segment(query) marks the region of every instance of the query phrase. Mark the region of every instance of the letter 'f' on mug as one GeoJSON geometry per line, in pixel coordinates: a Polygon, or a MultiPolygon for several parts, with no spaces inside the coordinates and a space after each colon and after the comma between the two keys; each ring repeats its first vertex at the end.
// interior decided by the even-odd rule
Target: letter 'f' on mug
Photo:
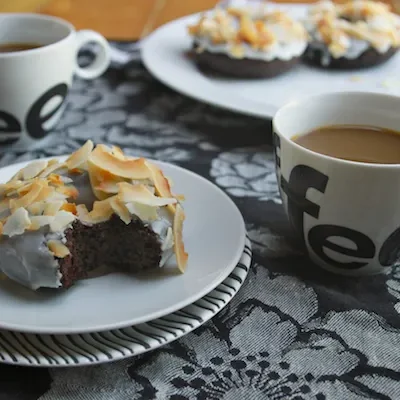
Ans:
{"type": "Polygon", "coordinates": [[[315,152],[301,146],[292,140],[296,136],[308,133],[322,127],[337,125],[357,125],[378,127],[400,132],[400,97],[372,93],[344,92],[324,94],[310,97],[287,104],[276,113],[273,120],[274,140],[277,176],[284,207],[290,223],[307,250],[312,260],[327,270],[346,275],[358,275],[379,273],[398,262],[400,257],[400,164],[386,164],[355,162],[332,157],[315,152]]]}
{"type": "Polygon", "coordinates": [[[74,74],[84,79],[93,79],[104,73],[110,62],[110,48],[105,38],[98,33],[90,30],[76,31],[71,24],[59,18],[36,14],[0,14],[0,46],[5,48],[9,45],[29,43],[36,45],[30,49],[18,51],[0,51],[0,145],[10,145],[14,148],[23,150],[45,145],[44,139],[55,126],[64,110],[65,100],[72,82],[74,74]],[[84,68],[78,65],[77,56],[80,49],[89,42],[97,43],[99,50],[92,64],[84,68]]]}

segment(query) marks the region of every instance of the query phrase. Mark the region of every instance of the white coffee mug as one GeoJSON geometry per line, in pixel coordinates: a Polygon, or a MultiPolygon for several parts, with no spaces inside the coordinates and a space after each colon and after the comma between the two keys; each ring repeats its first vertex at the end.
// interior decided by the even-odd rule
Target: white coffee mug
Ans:
{"type": "Polygon", "coordinates": [[[381,94],[348,92],[324,94],[310,97],[287,104],[277,112],[273,119],[274,139],[278,180],[285,210],[293,227],[303,242],[312,260],[321,266],[333,272],[348,275],[372,274],[381,272],[398,262],[400,254],[400,164],[377,164],[348,161],[316,153],[297,144],[291,139],[296,135],[301,135],[323,126],[348,124],[380,127],[400,131],[400,98],[381,94]]]}
{"type": "Polygon", "coordinates": [[[36,14],[5,13],[0,15],[0,46],[6,44],[36,44],[41,47],[14,52],[0,52],[0,145],[12,144],[13,148],[26,149],[34,147],[39,143],[43,143],[44,138],[54,128],[62,113],[65,100],[74,74],[85,79],[92,79],[101,75],[108,68],[110,61],[110,51],[108,43],[105,38],[96,32],[88,30],[76,31],[71,24],[59,18],[36,14]],[[98,44],[100,49],[93,63],[85,68],[79,66],[77,60],[78,51],[88,42],[94,42],[98,44]]]}

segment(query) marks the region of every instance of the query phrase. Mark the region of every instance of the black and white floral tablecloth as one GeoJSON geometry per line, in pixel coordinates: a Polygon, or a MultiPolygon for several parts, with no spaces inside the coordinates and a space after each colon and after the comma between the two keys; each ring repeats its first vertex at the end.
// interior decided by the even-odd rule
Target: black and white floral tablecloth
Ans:
{"type": "Polygon", "coordinates": [[[212,320],[196,331],[173,343],[147,354],[119,362],[90,367],[63,369],[35,369],[0,365],[0,400],[84,400],[183,399],[237,400],[271,399],[275,400],[326,399],[354,400],[369,399],[400,399],[400,269],[394,269],[389,275],[344,279],[319,270],[291,244],[278,192],[271,148],[271,122],[237,115],[202,104],[175,93],[153,79],[137,60],[125,68],[111,68],[103,78],[92,81],[75,80],[67,108],[48,148],[26,153],[7,153],[0,158],[0,166],[39,157],[64,154],[78,148],[90,137],[93,141],[117,144],[132,155],[148,156],[178,164],[210,179],[231,195],[243,213],[253,245],[254,263],[247,280],[231,304],[212,320]]]}

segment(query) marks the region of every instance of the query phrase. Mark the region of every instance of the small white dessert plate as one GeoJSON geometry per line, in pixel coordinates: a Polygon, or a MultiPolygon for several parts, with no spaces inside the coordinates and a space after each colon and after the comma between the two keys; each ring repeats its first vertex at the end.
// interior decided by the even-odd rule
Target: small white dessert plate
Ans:
{"type": "MultiPolygon", "coordinates": [[[[46,290],[32,291],[8,279],[0,281],[0,328],[16,331],[37,333],[60,334],[95,332],[122,328],[150,321],[174,312],[198,300],[218,286],[235,268],[242,254],[245,242],[245,226],[241,213],[231,199],[219,188],[201,176],[179,167],[166,163],[156,162],[168,177],[172,178],[175,192],[184,194],[186,199],[183,205],[186,215],[183,234],[186,249],[189,254],[189,260],[186,272],[182,274],[171,273],[171,268],[160,269],[152,274],[142,275],[115,273],[81,281],[68,290],[46,290]]],[[[0,181],[5,182],[27,163],[21,163],[0,169],[0,181]]]]}
{"type": "MultiPolygon", "coordinates": [[[[193,61],[186,54],[191,48],[192,42],[187,30],[187,26],[198,21],[200,14],[194,14],[170,22],[160,27],[142,41],[141,50],[142,58],[145,66],[154,77],[171,88],[183,94],[208,104],[231,110],[236,112],[268,119],[273,117],[276,111],[285,104],[305,96],[329,92],[358,91],[400,95],[400,80],[398,76],[400,65],[400,52],[384,64],[363,70],[345,71],[336,71],[312,67],[302,64],[297,66],[287,73],[270,79],[239,79],[224,77],[208,76],[200,72],[193,61]]],[[[272,9],[277,8],[288,12],[293,18],[300,19],[305,17],[309,4],[296,4],[268,2],[268,7],[272,9]]]]}
{"type": "Polygon", "coordinates": [[[34,367],[66,367],[90,365],[111,362],[148,352],[182,337],[201,326],[225,307],[233,298],[243,284],[250,268],[252,255],[250,242],[248,237],[241,257],[236,267],[226,279],[212,291],[197,301],[184,308],[160,318],[138,325],[109,331],[67,335],[35,334],[6,331],[0,331],[0,363],[34,367]]]}

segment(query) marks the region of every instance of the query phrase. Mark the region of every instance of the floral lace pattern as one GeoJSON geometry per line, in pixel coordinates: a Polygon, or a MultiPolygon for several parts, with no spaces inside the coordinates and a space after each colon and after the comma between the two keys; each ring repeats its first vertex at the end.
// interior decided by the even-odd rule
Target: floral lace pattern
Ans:
{"type": "Polygon", "coordinates": [[[65,113],[51,139],[49,148],[23,153],[9,152],[0,156],[0,166],[30,159],[67,153],[77,148],[90,137],[93,141],[117,144],[131,154],[157,158],[182,165],[208,178],[228,193],[242,210],[253,245],[254,264],[244,285],[232,302],[211,321],[185,337],[150,353],[115,363],[82,368],[34,370],[35,378],[27,377],[25,369],[0,365],[0,397],[9,399],[50,400],[126,400],[169,399],[173,400],[200,399],[222,400],[289,399],[338,399],[355,400],[400,398],[400,272],[395,267],[389,275],[348,279],[332,275],[317,268],[293,245],[280,201],[269,135],[264,134],[271,127],[269,122],[238,115],[204,105],[173,92],[154,80],[136,58],[125,71],[114,67],[103,78],[92,81],[75,80],[65,113]]]}

